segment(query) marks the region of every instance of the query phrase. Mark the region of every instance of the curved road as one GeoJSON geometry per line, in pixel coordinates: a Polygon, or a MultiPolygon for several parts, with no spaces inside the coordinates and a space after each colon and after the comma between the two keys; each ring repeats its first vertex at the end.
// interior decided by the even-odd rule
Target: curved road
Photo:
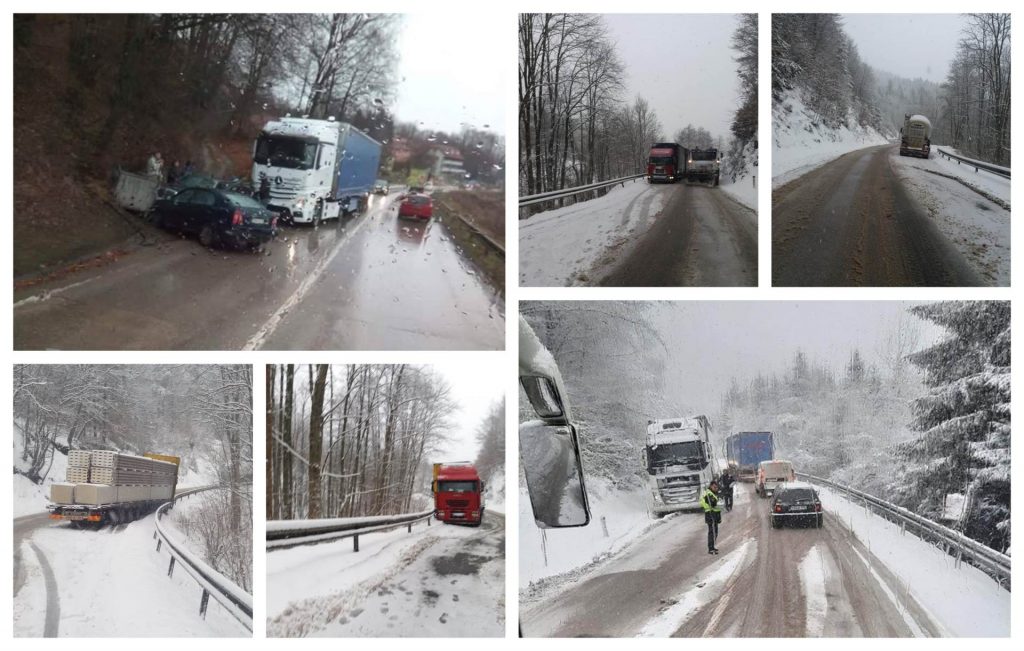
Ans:
{"type": "Polygon", "coordinates": [[[16,349],[176,350],[181,349],[239,350],[244,349],[476,349],[499,350],[504,349],[504,293],[480,276],[447,232],[444,215],[437,213],[428,225],[397,220],[397,195],[371,197],[370,208],[362,215],[314,227],[287,227],[263,254],[204,249],[193,239],[183,239],[149,228],[153,246],[135,246],[114,262],[15,292],[14,339],[16,349]]]}
{"type": "Polygon", "coordinates": [[[718,188],[680,183],[673,189],[653,224],[637,241],[619,255],[608,271],[603,274],[600,284],[606,286],[757,286],[757,215],[718,188]]]}
{"type": "Polygon", "coordinates": [[[36,530],[49,526],[51,522],[48,512],[15,518],[13,528],[13,551],[14,555],[13,580],[13,595],[15,599],[24,585],[26,576],[21,557],[23,543],[27,543],[38,557],[46,588],[46,610],[43,633],[43,637],[57,637],[59,632],[60,610],[59,594],[55,576],[49,563],[42,551],[30,539],[36,530]]]}
{"type": "Polygon", "coordinates": [[[734,510],[723,514],[717,557],[706,554],[706,528],[700,515],[687,513],[671,516],[622,551],[562,591],[521,606],[523,633],[528,636],[576,637],[585,636],[612,637],[646,635],[689,637],[839,637],[862,636],[905,637],[940,633],[917,603],[903,595],[895,578],[829,514],[822,529],[788,526],[778,530],[770,528],[765,500],[755,497],[749,485],[736,485],[737,498],[734,510]],[[808,579],[801,576],[801,565],[807,562],[817,568],[808,579]],[[818,581],[817,590],[806,590],[807,581],[818,581]]]}
{"type": "Polygon", "coordinates": [[[850,152],[773,191],[772,208],[772,285],[777,286],[977,286],[983,283],[955,247],[943,236],[924,210],[912,199],[891,167],[889,157],[898,153],[896,146],[886,145],[850,152]]]}

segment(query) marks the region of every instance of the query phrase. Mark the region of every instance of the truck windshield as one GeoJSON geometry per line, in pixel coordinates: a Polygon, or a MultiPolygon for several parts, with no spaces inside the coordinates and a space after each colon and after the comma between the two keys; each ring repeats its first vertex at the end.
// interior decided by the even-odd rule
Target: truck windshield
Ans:
{"type": "Polygon", "coordinates": [[[317,143],[301,139],[287,137],[262,135],[258,138],[254,159],[256,163],[281,167],[304,170],[312,169],[315,164],[317,148],[317,143]]]}
{"type": "Polygon", "coordinates": [[[469,481],[439,481],[438,488],[439,492],[472,493],[477,492],[476,482],[471,480],[469,481]]]}
{"type": "Polygon", "coordinates": [[[647,446],[648,470],[674,465],[695,464],[704,464],[703,446],[697,441],[684,442],[663,444],[654,446],[647,446]]]}
{"type": "Polygon", "coordinates": [[[695,150],[690,153],[693,161],[713,161],[717,159],[717,150],[695,150]]]}

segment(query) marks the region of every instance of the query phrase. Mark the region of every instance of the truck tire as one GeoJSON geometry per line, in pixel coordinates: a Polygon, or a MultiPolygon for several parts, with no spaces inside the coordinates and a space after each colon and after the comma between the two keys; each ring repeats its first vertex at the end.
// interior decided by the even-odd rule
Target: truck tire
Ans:
{"type": "Polygon", "coordinates": [[[719,175],[720,174],[716,173],[713,180],[713,187],[717,187],[719,184],[719,175]]]}

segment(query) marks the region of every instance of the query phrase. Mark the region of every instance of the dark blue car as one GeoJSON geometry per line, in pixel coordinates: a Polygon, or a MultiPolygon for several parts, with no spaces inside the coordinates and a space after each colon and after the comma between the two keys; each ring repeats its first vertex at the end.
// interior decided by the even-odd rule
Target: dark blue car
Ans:
{"type": "Polygon", "coordinates": [[[156,224],[163,229],[197,236],[201,244],[207,248],[216,245],[231,246],[242,248],[256,248],[272,239],[276,234],[277,217],[256,200],[241,194],[208,188],[191,187],[182,190],[173,196],[159,200],[154,204],[153,211],[156,224]]]}

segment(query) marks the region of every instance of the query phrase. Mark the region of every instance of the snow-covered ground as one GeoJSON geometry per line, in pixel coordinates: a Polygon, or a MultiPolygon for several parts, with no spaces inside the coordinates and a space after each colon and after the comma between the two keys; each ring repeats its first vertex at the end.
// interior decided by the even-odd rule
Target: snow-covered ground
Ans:
{"type": "Polygon", "coordinates": [[[720,183],[719,188],[741,204],[753,210],[757,211],[757,190],[755,184],[755,177],[757,168],[754,168],[754,174],[749,174],[742,177],[738,177],[735,182],[722,176],[720,183]]]}
{"type": "Polygon", "coordinates": [[[506,513],[505,500],[505,477],[504,472],[495,472],[488,480],[485,490],[485,510],[492,511],[502,514],[506,513]]]}
{"type": "Polygon", "coordinates": [[[955,560],[946,553],[910,534],[901,534],[898,526],[852,503],[835,492],[825,488],[818,488],[823,507],[834,515],[898,578],[904,589],[942,625],[951,636],[968,637],[1010,636],[1010,592],[1000,587],[988,576],[979,570],[966,564],[955,568],[955,560]]]}
{"type": "MultiPolygon", "coordinates": [[[[67,456],[55,449],[49,471],[42,484],[35,484],[23,475],[14,473],[13,496],[13,518],[46,511],[46,506],[49,502],[51,484],[55,482],[64,482],[66,478],[67,456]]],[[[15,467],[22,467],[21,456],[24,442],[20,424],[16,419],[13,424],[14,429],[13,444],[13,457],[15,467]]]]}
{"type": "Polygon", "coordinates": [[[673,191],[674,184],[650,185],[642,178],[613,188],[603,197],[540,213],[519,222],[520,284],[526,286],[565,286],[584,284],[585,276],[606,251],[618,243],[638,236],[649,228],[664,202],[665,193],[673,191]]]}
{"type": "Polygon", "coordinates": [[[979,273],[993,285],[1008,286],[1010,282],[1010,180],[985,171],[976,172],[971,168],[940,156],[936,146],[928,159],[899,156],[895,149],[890,157],[893,169],[919,204],[929,212],[938,227],[979,273]]]}
{"type": "Polygon", "coordinates": [[[520,488],[519,503],[519,574],[521,590],[528,590],[531,583],[549,577],[563,574],[588,566],[621,550],[636,538],[644,534],[650,526],[658,526],[648,513],[645,493],[641,489],[627,490],[614,489],[605,479],[594,477],[588,481],[587,490],[591,513],[591,523],[585,527],[541,530],[537,527],[533,517],[529,495],[524,486],[520,488]]]}
{"type": "Polygon", "coordinates": [[[351,539],[269,552],[267,558],[267,635],[291,637],[304,636],[348,637],[353,636],[475,637],[504,635],[504,518],[494,513],[480,529],[437,523],[416,523],[411,534],[404,528],[360,537],[360,552],[354,552],[351,539]]]}
{"type": "MultiPolygon", "coordinates": [[[[182,568],[177,568],[172,578],[167,578],[168,556],[166,551],[156,552],[153,538],[154,515],[130,524],[93,531],[76,529],[65,523],[50,525],[37,530],[31,538],[52,568],[57,587],[56,604],[59,609],[59,636],[64,637],[249,637],[249,633],[212,599],[205,621],[199,615],[201,588],[182,568]]],[[[29,542],[20,549],[27,580],[15,598],[14,629],[17,636],[41,636],[46,612],[47,594],[39,558],[29,542]]]]}
{"type": "Polygon", "coordinates": [[[866,129],[849,120],[855,126],[836,129],[826,128],[816,113],[805,106],[798,92],[794,90],[785,93],[779,102],[773,103],[773,121],[772,188],[776,188],[848,152],[889,142],[883,135],[873,129],[866,129]]]}

